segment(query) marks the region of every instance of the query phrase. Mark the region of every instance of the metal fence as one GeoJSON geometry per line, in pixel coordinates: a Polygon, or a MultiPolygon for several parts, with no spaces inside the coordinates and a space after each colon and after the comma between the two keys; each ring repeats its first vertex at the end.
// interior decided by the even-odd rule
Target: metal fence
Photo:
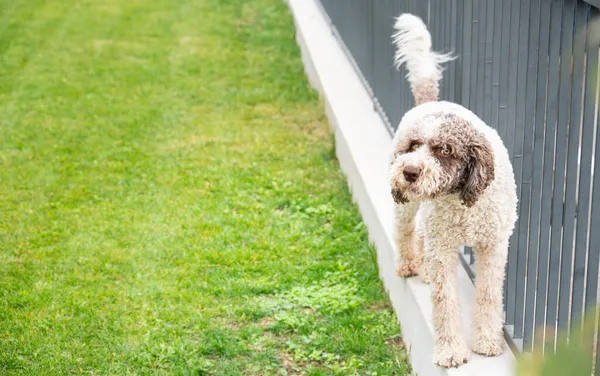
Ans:
{"type": "MultiPolygon", "coordinates": [[[[498,131],[511,154],[517,182],[519,201],[519,220],[511,240],[505,287],[506,328],[515,345],[526,352],[542,346],[547,351],[553,351],[557,333],[556,327],[577,330],[584,311],[597,302],[600,240],[600,163],[594,163],[600,156],[596,151],[600,134],[597,130],[598,116],[598,61],[600,38],[600,1],[564,0],[320,0],[330,18],[333,30],[342,41],[376,102],[376,106],[392,131],[414,102],[405,78],[405,67],[398,72],[392,66],[394,50],[391,41],[394,17],[404,12],[417,14],[427,23],[432,35],[434,49],[443,52],[453,51],[459,58],[447,65],[441,85],[441,98],[459,103],[470,109],[498,131]],[[542,338],[533,340],[536,328],[550,327],[542,338]]],[[[472,265],[473,253],[466,249],[466,257],[472,265]]]]}

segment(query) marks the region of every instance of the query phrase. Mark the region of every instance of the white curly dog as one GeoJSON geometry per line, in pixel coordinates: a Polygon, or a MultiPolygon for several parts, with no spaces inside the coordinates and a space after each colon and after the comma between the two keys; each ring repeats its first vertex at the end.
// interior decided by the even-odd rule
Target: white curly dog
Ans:
{"type": "Polygon", "coordinates": [[[395,64],[399,66],[406,63],[408,80],[417,105],[403,116],[394,139],[389,178],[396,207],[397,274],[403,277],[409,277],[419,274],[425,282],[431,282],[435,336],[434,362],[443,367],[457,367],[468,360],[470,351],[463,336],[462,320],[457,288],[458,247],[464,245],[474,246],[476,253],[476,297],[474,317],[473,352],[488,356],[495,356],[504,352],[502,292],[509,238],[516,222],[517,195],[513,171],[507,150],[497,132],[467,109],[457,104],[438,100],[440,80],[442,76],[441,64],[453,58],[431,51],[431,36],[422,20],[412,14],[402,14],[397,20],[393,37],[396,47],[395,64]]]}

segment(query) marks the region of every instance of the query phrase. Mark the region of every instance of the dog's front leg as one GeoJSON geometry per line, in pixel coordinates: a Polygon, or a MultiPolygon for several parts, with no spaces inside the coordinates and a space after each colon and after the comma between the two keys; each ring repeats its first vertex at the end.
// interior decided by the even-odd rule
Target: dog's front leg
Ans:
{"type": "Polygon", "coordinates": [[[417,275],[418,269],[415,263],[414,240],[414,218],[419,207],[418,203],[409,202],[404,204],[396,204],[395,211],[395,222],[396,260],[396,273],[400,276],[405,278],[417,275]]]}
{"type": "Polygon", "coordinates": [[[503,317],[502,294],[504,274],[508,250],[508,241],[492,246],[482,246],[476,247],[476,297],[474,319],[473,351],[481,355],[492,356],[500,355],[504,351],[505,343],[503,335],[503,317]]]}
{"type": "Polygon", "coordinates": [[[457,277],[458,255],[457,248],[444,245],[428,244],[428,238],[425,242],[425,250],[431,256],[430,263],[431,282],[433,306],[433,320],[435,331],[435,347],[434,362],[438,365],[446,368],[459,366],[468,360],[470,353],[463,336],[462,322],[458,294],[457,277]]]}

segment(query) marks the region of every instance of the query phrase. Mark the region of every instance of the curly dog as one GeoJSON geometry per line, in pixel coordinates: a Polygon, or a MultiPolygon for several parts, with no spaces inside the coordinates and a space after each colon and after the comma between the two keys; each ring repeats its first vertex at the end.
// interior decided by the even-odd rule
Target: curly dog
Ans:
{"type": "Polygon", "coordinates": [[[412,14],[402,14],[397,20],[393,37],[396,48],[395,62],[398,67],[406,63],[407,75],[416,105],[403,116],[394,138],[389,178],[396,209],[397,274],[403,277],[418,275],[431,284],[435,335],[435,347],[434,362],[443,367],[457,367],[468,360],[470,351],[463,336],[462,320],[457,288],[458,247],[464,245],[474,246],[476,253],[476,297],[474,319],[473,351],[486,356],[500,355],[504,350],[502,297],[504,273],[508,250],[508,243],[516,221],[517,196],[514,175],[508,152],[497,132],[486,124],[472,112],[460,105],[439,100],[439,82],[442,77],[441,64],[453,59],[449,56],[431,51],[431,36],[422,20],[412,14]]]}

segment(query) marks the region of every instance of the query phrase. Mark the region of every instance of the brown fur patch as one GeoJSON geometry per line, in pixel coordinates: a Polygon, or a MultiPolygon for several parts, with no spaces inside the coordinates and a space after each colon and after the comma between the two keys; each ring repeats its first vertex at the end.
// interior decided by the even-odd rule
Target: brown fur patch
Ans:
{"type": "Polygon", "coordinates": [[[395,151],[395,155],[404,154],[411,152],[411,148],[413,144],[421,145],[425,143],[425,139],[419,134],[418,129],[414,129],[408,136],[399,142],[397,146],[395,151]]]}
{"type": "Polygon", "coordinates": [[[394,200],[397,204],[405,204],[409,202],[409,201],[400,189],[396,188],[393,188],[391,192],[392,196],[394,200]]]}
{"type": "Polygon", "coordinates": [[[470,156],[465,175],[465,179],[460,196],[461,201],[468,207],[473,206],[483,192],[495,178],[494,159],[493,151],[488,141],[484,139],[482,135],[475,137],[470,147],[470,156]]]}
{"type": "Polygon", "coordinates": [[[491,146],[484,136],[478,132],[465,119],[453,114],[437,114],[445,121],[440,127],[438,134],[428,142],[430,147],[434,152],[447,178],[448,183],[443,190],[448,193],[458,192],[461,202],[468,207],[473,206],[485,189],[494,178],[494,158],[491,146]],[[446,156],[434,151],[441,149],[446,144],[451,150],[451,154],[446,156]]]}

